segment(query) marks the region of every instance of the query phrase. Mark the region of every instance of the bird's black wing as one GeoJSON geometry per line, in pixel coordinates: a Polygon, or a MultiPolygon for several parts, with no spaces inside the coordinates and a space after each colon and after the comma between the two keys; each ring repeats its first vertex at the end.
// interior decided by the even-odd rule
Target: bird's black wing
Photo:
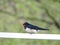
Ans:
{"type": "Polygon", "coordinates": [[[30,24],[30,25],[27,26],[28,28],[38,30],[48,30],[50,29],[39,28],[41,27],[35,26],[30,24]]]}

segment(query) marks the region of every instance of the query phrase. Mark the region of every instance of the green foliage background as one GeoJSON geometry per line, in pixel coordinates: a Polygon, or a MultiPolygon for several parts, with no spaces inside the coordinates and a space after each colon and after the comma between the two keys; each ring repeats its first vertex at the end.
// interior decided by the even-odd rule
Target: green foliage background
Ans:
{"type": "MultiPolygon", "coordinates": [[[[25,32],[22,25],[19,21],[22,19],[25,19],[32,24],[42,27],[47,28],[51,29],[50,30],[48,33],[56,34],[60,34],[60,29],[58,29],[55,25],[52,19],[48,17],[46,12],[45,12],[44,8],[47,8],[50,15],[54,17],[54,18],[58,23],[59,25],[60,23],[60,1],[58,0],[0,0],[0,32],[16,32],[20,33],[21,32],[25,32]],[[45,20],[49,22],[52,22],[53,24],[48,25],[45,21],[42,20],[45,20]]],[[[0,38],[0,45],[60,45],[60,41],[54,40],[36,40],[22,39],[8,39],[0,38]]]]}

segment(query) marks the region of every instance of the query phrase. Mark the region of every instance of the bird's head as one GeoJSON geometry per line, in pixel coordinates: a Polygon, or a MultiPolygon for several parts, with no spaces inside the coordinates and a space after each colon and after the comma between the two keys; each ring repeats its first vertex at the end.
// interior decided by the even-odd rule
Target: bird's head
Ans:
{"type": "Polygon", "coordinates": [[[22,26],[26,26],[30,24],[26,22],[22,24],[24,25],[22,26]]]}

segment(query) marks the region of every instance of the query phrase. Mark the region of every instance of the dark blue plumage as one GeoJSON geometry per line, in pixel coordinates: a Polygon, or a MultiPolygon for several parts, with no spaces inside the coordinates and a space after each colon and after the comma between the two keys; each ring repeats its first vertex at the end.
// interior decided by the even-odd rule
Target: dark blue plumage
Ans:
{"type": "Polygon", "coordinates": [[[39,28],[41,27],[35,26],[33,25],[26,22],[23,24],[25,29],[28,28],[36,30],[48,30],[50,29],[39,28]]]}

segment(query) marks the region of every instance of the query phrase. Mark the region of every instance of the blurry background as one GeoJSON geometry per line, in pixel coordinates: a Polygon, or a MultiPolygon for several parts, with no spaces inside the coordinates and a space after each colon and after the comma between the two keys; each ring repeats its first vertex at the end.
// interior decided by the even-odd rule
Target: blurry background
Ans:
{"type": "MultiPolygon", "coordinates": [[[[47,33],[56,34],[60,34],[60,0],[0,0],[0,32],[19,32],[17,33],[23,32],[21,33],[25,32],[21,23],[19,22],[24,19],[28,21],[27,22],[31,23],[32,24],[36,25],[40,27],[47,28],[49,28],[51,30],[47,33]]],[[[49,40],[34,40],[20,39],[1,39],[0,37],[0,45],[50,45],[48,44],[53,45],[59,45],[60,43],[60,41],[57,41],[53,40],[55,41],[51,40],[53,41],[49,40]]]]}

